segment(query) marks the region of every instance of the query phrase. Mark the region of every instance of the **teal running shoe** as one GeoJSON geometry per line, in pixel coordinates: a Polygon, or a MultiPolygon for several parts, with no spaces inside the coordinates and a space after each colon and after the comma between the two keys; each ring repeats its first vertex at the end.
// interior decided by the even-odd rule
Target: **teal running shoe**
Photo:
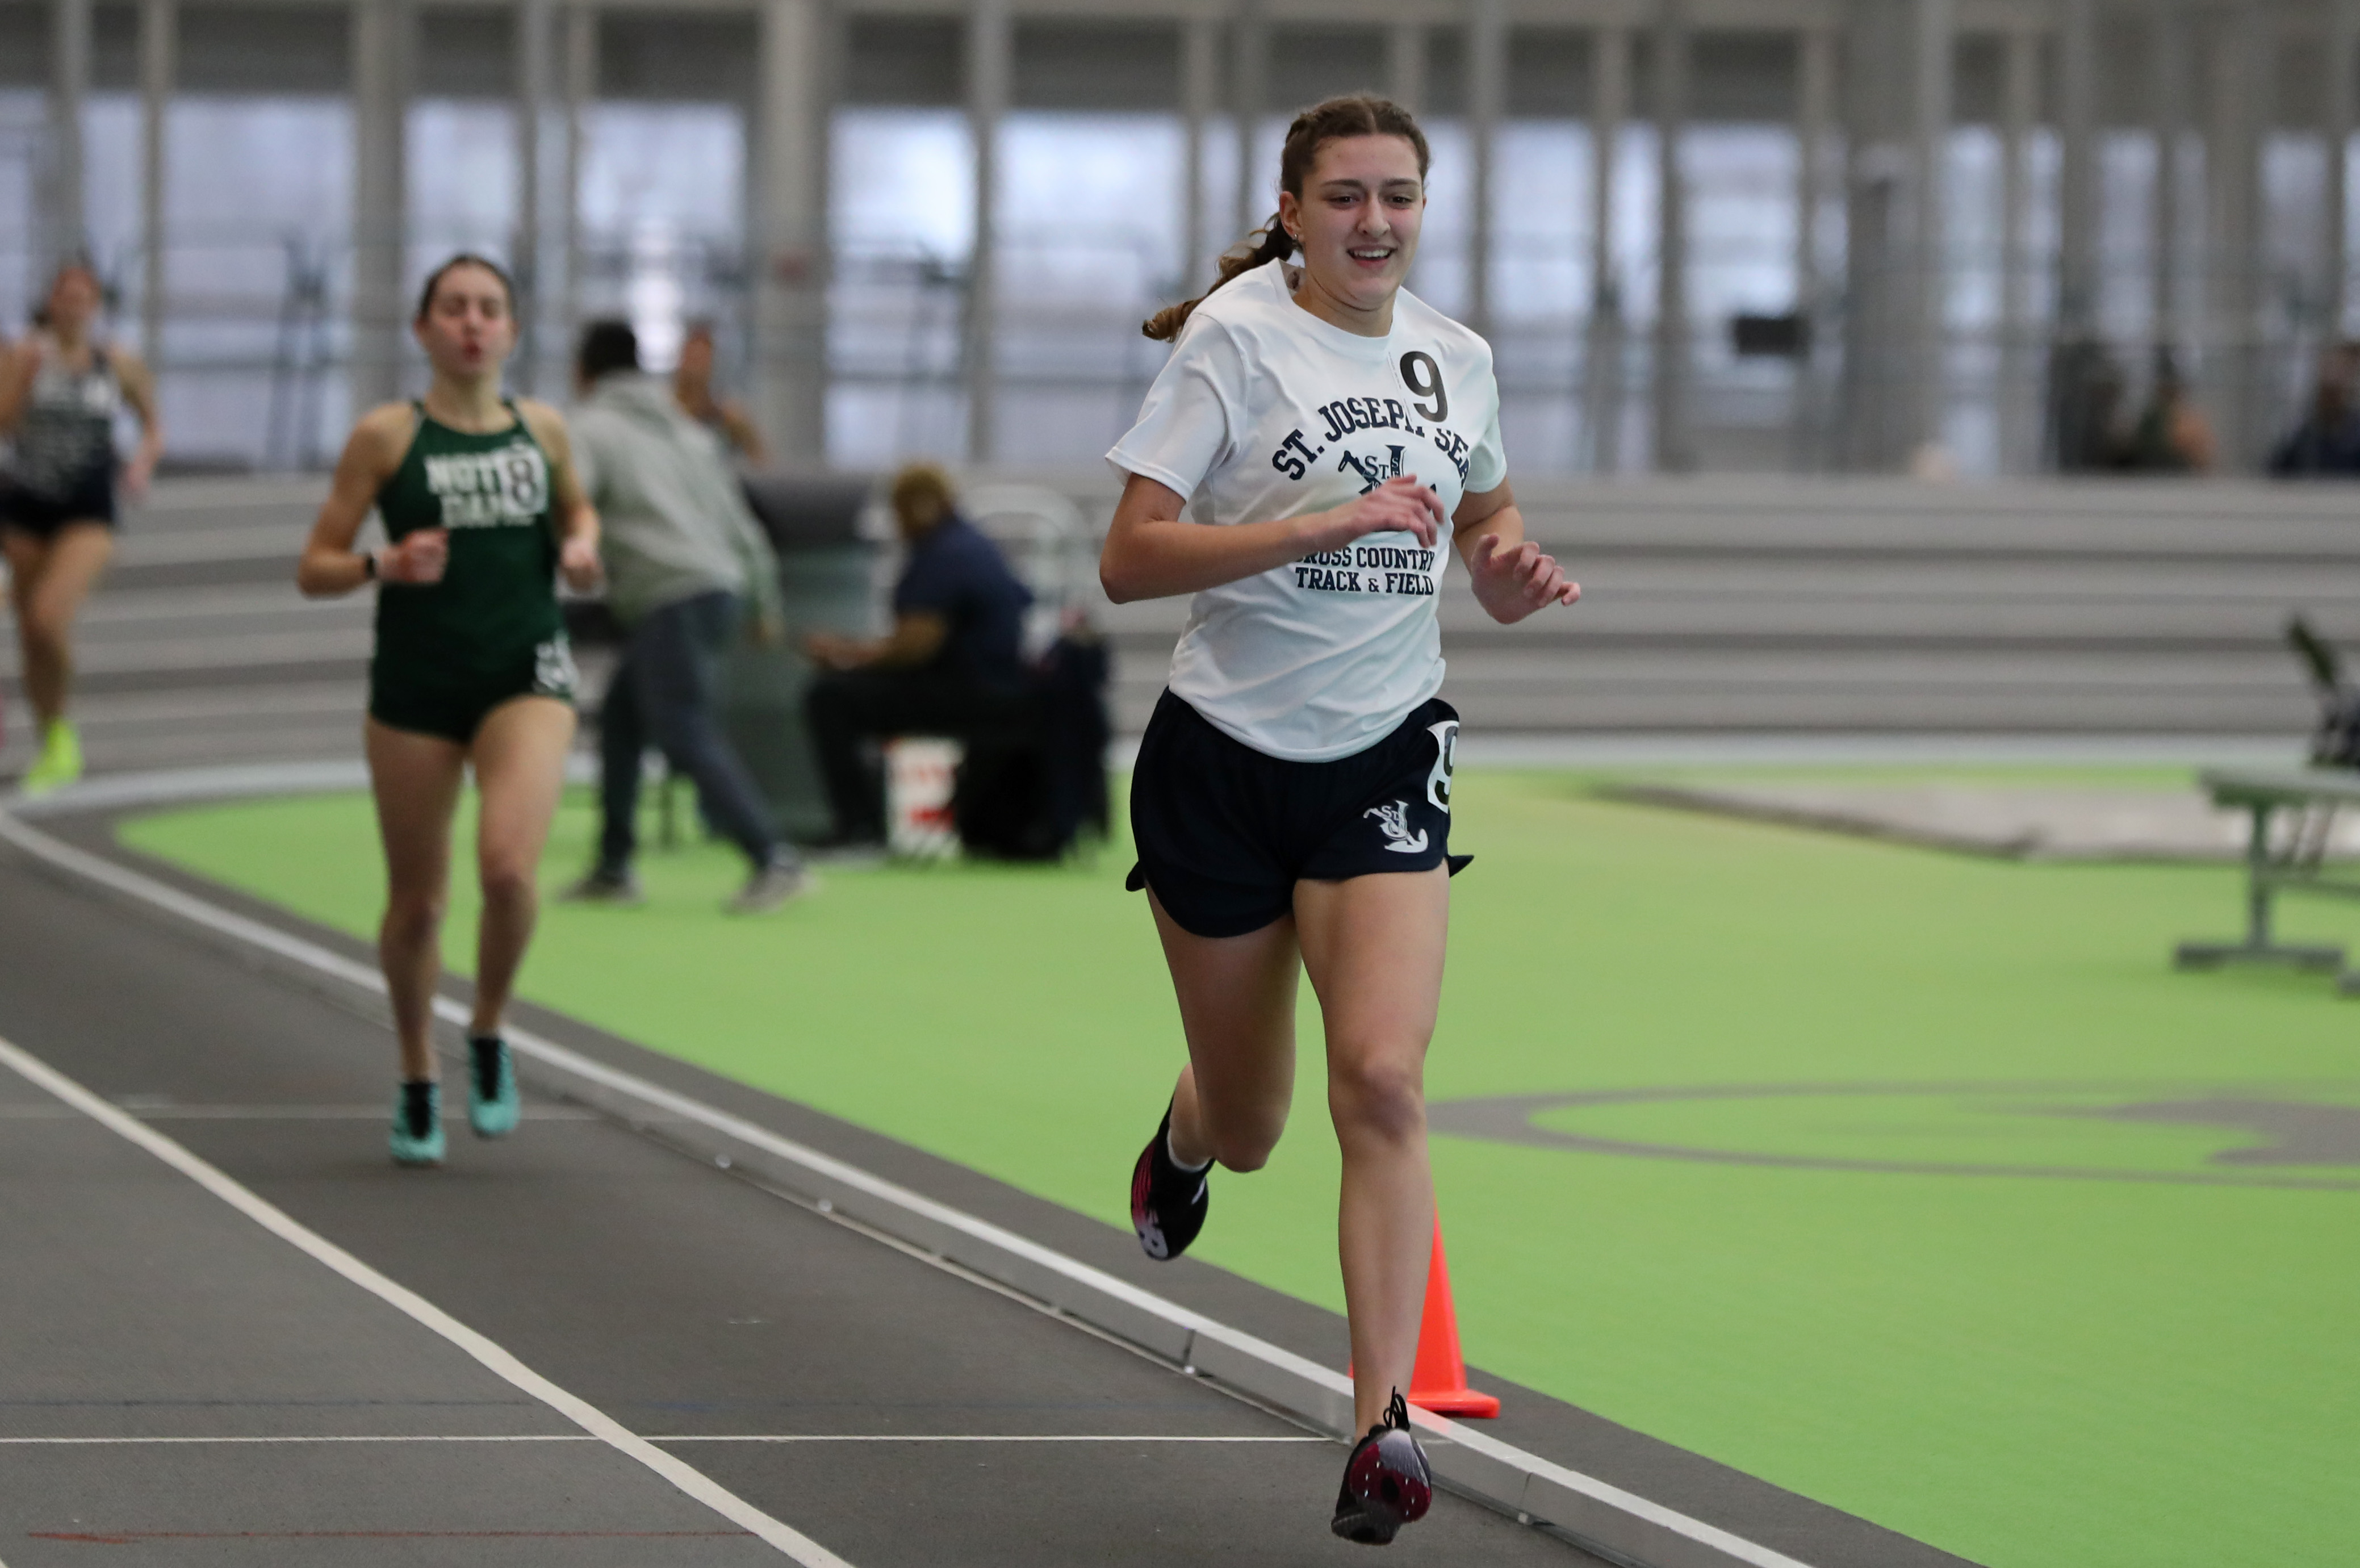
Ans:
{"type": "Polygon", "coordinates": [[[390,1146],[393,1161],[404,1167],[423,1168],[442,1165],[447,1145],[442,1121],[439,1083],[404,1080],[399,1086],[390,1133],[390,1146]]]}
{"type": "Polygon", "coordinates": [[[472,1129],[479,1138],[497,1138],[513,1131],[520,1119],[520,1097],[508,1049],[501,1036],[470,1037],[469,1117],[472,1129]]]}

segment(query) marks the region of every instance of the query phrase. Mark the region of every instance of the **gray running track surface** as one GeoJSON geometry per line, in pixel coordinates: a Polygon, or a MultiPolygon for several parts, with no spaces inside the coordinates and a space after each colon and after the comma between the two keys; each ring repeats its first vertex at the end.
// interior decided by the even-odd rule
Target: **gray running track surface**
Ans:
{"type": "MultiPolygon", "coordinates": [[[[670,1442],[668,1451],[860,1568],[925,1564],[1300,1563],[1371,1560],[1326,1531],[1343,1451],[1181,1374],[589,1113],[538,1104],[514,1138],[483,1145],[454,1119],[450,1165],[438,1173],[396,1171],[384,1154],[392,1043],[374,1007],[330,999],[16,865],[0,865],[0,1036],[115,1102],[639,1434],[672,1439],[788,1436],[888,1442],[670,1442]],[[1093,1437],[1116,1441],[921,1442],[923,1437],[1093,1437]]],[[[99,1124],[0,1068],[0,1438],[525,1438],[523,1442],[0,1443],[0,1561],[14,1568],[68,1563],[738,1565],[785,1559],[99,1124]]],[[[1593,1563],[1564,1542],[1448,1497],[1379,1562],[1593,1563]]]]}

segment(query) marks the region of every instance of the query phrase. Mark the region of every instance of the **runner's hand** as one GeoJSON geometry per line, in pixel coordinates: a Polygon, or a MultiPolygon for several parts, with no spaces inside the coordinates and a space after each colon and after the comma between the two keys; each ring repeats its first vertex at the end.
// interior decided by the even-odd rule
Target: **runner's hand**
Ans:
{"type": "Polygon", "coordinates": [[[604,576],[595,543],[588,539],[576,536],[567,538],[562,545],[559,565],[560,573],[568,587],[578,592],[587,593],[598,586],[604,576]]]}
{"type": "Polygon", "coordinates": [[[1435,546],[1445,517],[1439,498],[1434,489],[1419,485],[1414,474],[1390,479],[1342,507],[1303,519],[1306,547],[1315,551],[1333,548],[1372,533],[1401,532],[1412,533],[1425,548],[1435,546]]]}
{"type": "Polygon", "coordinates": [[[448,557],[448,532],[444,528],[416,530],[378,554],[378,577],[383,582],[413,585],[430,585],[440,581],[446,568],[448,557]]]}
{"type": "Polygon", "coordinates": [[[1497,533],[1486,533],[1476,539],[1468,563],[1473,591],[1487,613],[1500,624],[1513,624],[1552,604],[1573,604],[1580,597],[1579,585],[1568,579],[1558,563],[1529,539],[1502,553],[1497,533]]]}

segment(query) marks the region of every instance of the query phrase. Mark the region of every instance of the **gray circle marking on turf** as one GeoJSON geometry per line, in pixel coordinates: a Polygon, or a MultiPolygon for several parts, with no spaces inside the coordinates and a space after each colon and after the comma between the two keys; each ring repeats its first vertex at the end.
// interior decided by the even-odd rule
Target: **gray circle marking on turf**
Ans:
{"type": "Polygon", "coordinates": [[[1879,1174],[1998,1177],[2330,1190],[2360,1190],[2360,1178],[2261,1174],[2288,1168],[2360,1166],[2360,1106],[2274,1097],[2301,1087],[2360,1091],[2360,1081],[2200,1083],[2119,1080],[2077,1081],[1818,1083],[1684,1086],[1469,1098],[1428,1103],[1428,1127],[1448,1135],[1521,1146],[1700,1163],[1879,1174]],[[1773,1153],[1602,1137],[1537,1125],[1535,1117],[1563,1108],[1663,1102],[1819,1097],[1907,1096],[1946,1099],[1996,1095],[2017,1099],[2093,1094],[2120,1097],[2119,1104],[2016,1106],[2014,1113],[2209,1127],[2273,1140],[2260,1146],[2244,1143],[2212,1155],[2212,1162],[2256,1173],[2168,1171],[1951,1161],[1886,1160],[1773,1153]]]}

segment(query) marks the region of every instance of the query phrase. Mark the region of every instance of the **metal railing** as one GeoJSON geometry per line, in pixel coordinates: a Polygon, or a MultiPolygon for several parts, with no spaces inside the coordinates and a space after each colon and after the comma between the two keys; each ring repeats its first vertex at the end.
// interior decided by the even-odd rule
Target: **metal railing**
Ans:
{"type": "MultiPolygon", "coordinates": [[[[167,257],[171,286],[157,352],[175,459],[188,465],[308,471],[331,462],[352,411],[354,252],[348,244],[316,235],[184,234],[167,257]]],[[[1090,244],[1016,236],[1000,247],[993,378],[1003,461],[1034,466],[1092,463],[1130,422],[1164,351],[1138,333],[1142,317],[1180,292],[1145,246],[1102,242],[1103,272],[1126,287],[1076,298],[1027,278],[1072,276],[1090,244]]],[[[1687,338],[1685,430],[1703,466],[1800,470],[1895,466],[1900,455],[1871,427],[1911,397],[1917,373],[1905,345],[1886,341],[1854,355],[1848,299],[1832,287],[1805,324],[1800,356],[1743,354],[1728,312],[1692,322],[1687,338]]],[[[827,335],[831,452],[839,461],[875,466],[911,454],[964,457],[969,278],[965,259],[907,247],[844,248],[833,260],[827,335]]],[[[1632,290],[1630,312],[1605,330],[1572,301],[1503,312],[1491,329],[1513,455],[1520,473],[1558,474],[1653,466],[1657,336],[1646,313],[1649,290],[1632,290]]],[[[568,321],[615,313],[635,318],[661,356],[669,332],[691,318],[715,323],[723,384],[745,389],[759,367],[743,248],[729,236],[621,233],[588,236],[572,290],[553,265],[516,379],[543,396],[565,397],[568,321]]],[[[1950,323],[1941,338],[1939,408],[1958,461],[1969,471],[2022,471],[2049,463],[2040,409],[2056,329],[2038,320],[2011,335],[1988,319],[1950,323]]],[[[2289,268],[2253,280],[2253,326],[2175,345],[2201,399],[2231,379],[2242,389],[2238,429],[2220,431],[2224,448],[2247,464],[2298,416],[2325,334],[2315,287],[2289,268]]],[[[1787,247],[1728,244],[1697,247],[1690,276],[1790,277],[1787,247]]],[[[145,258],[131,246],[99,253],[121,334],[136,342],[145,258]]],[[[2110,344],[2129,409],[2145,397],[2149,343],[2124,334],[2110,344]]],[[[1998,284],[1966,262],[1948,269],[1952,299],[1996,298],[1998,284]]],[[[30,293],[29,256],[0,236],[0,274],[30,293]]],[[[413,274],[453,247],[430,235],[410,241],[413,274]]],[[[421,367],[403,333],[404,385],[417,385],[421,367]]],[[[1725,302],[1742,291],[1691,287],[1691,295],[1725,302]]],[[[24,320],[23,298],[0,302],[1,320],[24,320]]],[[[1494,247],[1504,268],[1532,259],[1512,246],[1494,247]]],[[[2049,264],[2035,257],[2021,264],[2045,280],[2049,264]]]]}

